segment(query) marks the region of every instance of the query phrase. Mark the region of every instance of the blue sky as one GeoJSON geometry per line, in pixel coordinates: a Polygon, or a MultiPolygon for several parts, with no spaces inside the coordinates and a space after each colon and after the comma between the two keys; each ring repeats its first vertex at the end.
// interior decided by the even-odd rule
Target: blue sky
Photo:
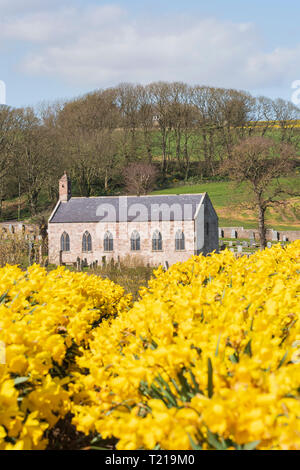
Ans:
{"type": "Polygon", "coordinates": [[[207,85],[245,89],[256,95],[261,94],[272,97],[291,98],[293,81],[300,80],[300,3],[295,0],[253,0],[246,2],[239,0],[154,0],[150,1],[122,0],[116,1],[100,0],[0,0],[0,79],[6,83],[7,93],[7,104],[14,106],[34,105],[41,101],[69,98],[99,88],[105,88],[123,82],[146,83],[157,80],[182,81],[207,85]]]}

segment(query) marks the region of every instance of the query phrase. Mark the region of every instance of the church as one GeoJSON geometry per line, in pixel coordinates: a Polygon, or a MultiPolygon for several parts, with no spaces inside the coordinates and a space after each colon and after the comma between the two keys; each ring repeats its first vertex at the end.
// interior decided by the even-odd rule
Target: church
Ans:
{"type": "Polygon", "coordinates": [[[182,262],[199,253],[206,255],[219,249],[218,217],[207,193],[199,194],[104,197],[72,197],[70,178],[65,173],[59,182],[59,200],[49,219],[48,228],[49,263],[58,265],[65,264],[74,264],[80,260],[89,265],[96,263],[109,263],[112,259],[117,262],[155,266],[163,265],[169,266],[177,262],[182,262]]]}

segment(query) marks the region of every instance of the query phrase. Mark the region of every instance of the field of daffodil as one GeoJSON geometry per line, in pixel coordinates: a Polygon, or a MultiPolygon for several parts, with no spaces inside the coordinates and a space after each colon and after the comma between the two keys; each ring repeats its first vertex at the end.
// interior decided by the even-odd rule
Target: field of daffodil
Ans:
{"type": "Polygon", "coordinates": [[[14,266],[6,266],[0,270],[0,341],[5,347],[5,364],[0,366],[0,449],[45,449],[48,441],[44,439],[45,432],[53,426],[70,411],[71,403],[68,385],[77,366],[75,359],[80,352],[79,347],[85,348],[92,337],[92,331],[102,319],[116,316],[119,310],[129,305],[130,299],[124,296],[124,289],[105,279],[80,273],[75,273],[59,268],[47,274],[45,268],[34,265],[25,272],[14,266]]]}
{"type": "Polygon", "coordinates": [[[300,240],[283,248],[279,245],[247,257],[235,258],[229,250],[206,257],[199,256],[173,266],[166,272],[160,267],[146,289],[142,288],[139,300],[132,305],[131,297],[125,295],[122,288],[108,280],[59,268],[49,273],[35,265],[26,272],[10,266],[1,269],[0,341],[6,344],[6,365],[0,366],[0,449],[47,449],[47,432],[69,413],[77,431],[91,437],[91,445],[98,447],[106,439],[114,439],[117,449],[296,449],[300,450],[300,240]]]}

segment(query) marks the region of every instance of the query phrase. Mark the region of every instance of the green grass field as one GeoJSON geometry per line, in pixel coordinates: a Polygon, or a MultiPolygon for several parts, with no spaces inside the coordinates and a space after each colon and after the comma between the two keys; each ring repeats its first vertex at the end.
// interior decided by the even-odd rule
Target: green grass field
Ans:
{"type": "MultiPolygon", "coordinates": [[[[151,194],[193,194],[207,192],[218,214],[220,226],[242,226],[245,228],[255,228],[257,224],[254,211],[246,207],[250,200],[249,192],[245,184],[237,185],[231,182],[213,182],[193,185],[179,186],[154,192],[151,194]]],[[[281,206],[269,209],[267,213],[267,225],[277,230],[300,230],[300,197],[291,199],[286,196],[286,206],[281,206]]],[[[291,189],[300,191],[300,175],[295,177],[281,178],[280,182],[291,189]]]]}

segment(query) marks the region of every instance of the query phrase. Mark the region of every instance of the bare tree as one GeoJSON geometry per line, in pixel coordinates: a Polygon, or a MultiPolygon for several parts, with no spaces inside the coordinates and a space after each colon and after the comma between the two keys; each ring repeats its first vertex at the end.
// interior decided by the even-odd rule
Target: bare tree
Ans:
{"type": "Polygon", "coordinates": [[[276,122],[280,129],[281,133],[281,140],[285,141],[290,143],[292,138],[294,128],[297,123],[300,116],[300,112],[299,108],[292,103],[279,98],[274,100],[272,104],[273,111],[276,122]]]}
{"type": "Polygon", "coordinates": [[[0,106],[0,217],[2,217],[2,205],[6,195],[5,192],[7,180],[11,171],[14,159],[15,147],[19,136],[17,131],[20,114],[19,110],[15,110],[7,106],[0,106]]]}
{"type": "Polygon", "coordinates": [[[152,141],[154,112],[150,96],[149,87],[144,87],[139,85],[136,90],[137,91],[139,107],[138,105],[138,116],[139,124],[142,130],[144,139],[144,143],[149,164],[152,164],[153,154],[153,143],[152,141]]]}
{"type": "Polygon", "coordinates": [[[127,190],[130,193],[136,194],[138,196],[149,193],[153,188],[157,174],[157,172],[154,166],[147,163],[141,163],[133,163],[124,169],[123,173],[127,190]]]}
{"type": "Polygon", "coordinates": [[[28,108],[22,111],[22,117],[20,124],[19,132],[20,136],[15,148],[16,153],[15,155],[17,164],[16,169],[27,197],[32,217],[37,214],[38,197],[41,191],[45,186],[48,178],[49,171],[53,164],[51,157],[53,154],[53,141],[46,128],[42,126],[32,108],[28,108]]]}
{"type": "Polygon", "coordinates": [[[72,176],[74,180],[81,196],[88,196],[92,195],[94,185],[103,183],[106,192],[108,190],[109,180],[116,166],[115,158],[117,153],[117,137],[120,136],[120,131],[116,128],[121,125],[120,115],[116,101],[119,91],[110,89],[105,91],[100,91],[87,95],[65,105],[58,118],[58,134],[62,144],[62,152],[65,162],[65,167],[72,176]]]}
{"type": "Polygon", "coordinates": [[[169,83],[163,82],[155,82],[148,86],[150,92],[151,102],[153,106],[154,112],[158,119],[159,129],[161,136],[162,164],[161,166],[163,178],[165,178],[167,170],[167,150],[168,138],[170,133],[172,129],[172,125],[170,113],[170,103],[171,99],[170,92],[170,87],[169,83]]]}
{"type": "Polygon", "coordinates": [[[139,133],[138,134],[139,121],[139,117],[138,113],[139,109],[139,99],[137,91],[137,87],[131,84],[124,83],[119,85],[116,89],[117,93],[116,99],[116,103],[119,109],[121,117],[121,124],[123,131],[123,153],[127,161],[137,157],[137,152],[139,133]]]}
{"type": "Polygon", "coordinates": [[[295,151],[293,147],[284,143],[277,143],[270,139],[256,136],[258,137],[249,137],[233,147],[231,159],[226,160],[222,167],[221,172],[227,174],[231,179],[240,183],[245,182],[249,190],[249,198],[251,202],[248,206],[256,209],[257,213],[261,250],[266,247],[266,232],[265,217],[267,208],[273,205],[282,204],[282,196],[287,195],[295,196],[300,194],[300,185],[297,191],[292,191],[281,183],[278,178],[282,176],[290,173],[293,167],[293,158],[295,155],[295,151]]]}
{"type": "Polygon", "coordinates": [[[256,120],[255,125],[250,126],[250,134],[256,129],[260,135],[264,137],[267,133],[269,129],[271,129],[274,125],[274,121],[275,119],[273,103],[272,99],[263,96],[259,96],[261,97],[256,98],[256,120]]]}

